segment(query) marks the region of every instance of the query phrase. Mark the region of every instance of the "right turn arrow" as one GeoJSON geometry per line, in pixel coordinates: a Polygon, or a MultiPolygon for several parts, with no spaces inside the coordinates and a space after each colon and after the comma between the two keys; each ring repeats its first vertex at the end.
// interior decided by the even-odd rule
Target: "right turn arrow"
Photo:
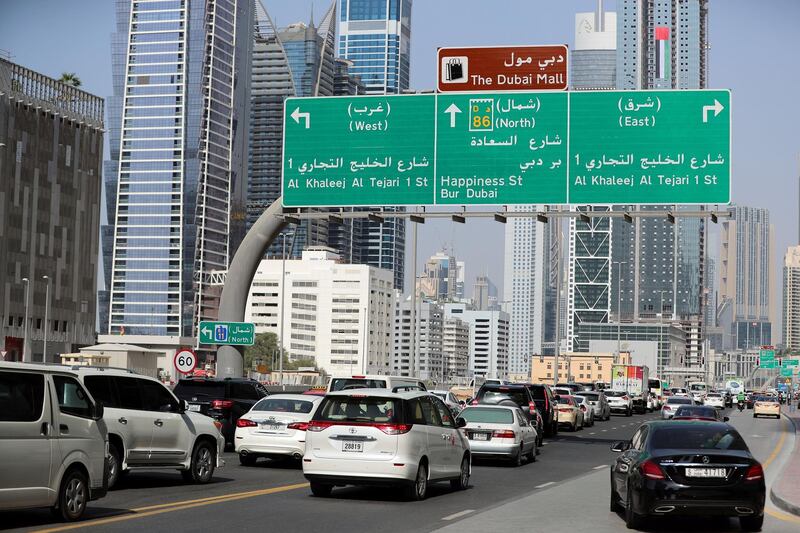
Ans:
{"type": "Polygon", "coordinates": [[[703,122],[706,123],[708,122],[708,112],[714,110],[714,117],[718,116],[720,112],[724,109],[723,105],[717,100],[715,99],[713,105],[703,106],[703,122]]]}

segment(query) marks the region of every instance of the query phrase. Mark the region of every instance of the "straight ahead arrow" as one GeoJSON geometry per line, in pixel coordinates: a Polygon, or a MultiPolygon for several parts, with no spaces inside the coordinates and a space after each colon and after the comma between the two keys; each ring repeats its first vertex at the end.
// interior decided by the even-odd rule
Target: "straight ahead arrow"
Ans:
{"type": "Polygon", "coordinates": [[[450,127],[453,128],[455,127],[456,114],[457,114],[462,112],[458,106],[454,102],[443,112],[450,115],[450,127]]]}
{"type": "Polygon", "coordinates": [[[723,105],[717,100],[715,99],[713,105],[703,106],[703,122],[706,123],[708,122],[708,112],[714,110],[714,117],[718,116],[720,112],[724,109],[723,105]]]}
{"type": "Polygon", "coordinates": [[[300,123],[300,119],[303,118],[305,119],[305,129],[310,129],[310,112],[300,112],[300,108],[298,106],[290,115],[298,125],[300,123]]]}

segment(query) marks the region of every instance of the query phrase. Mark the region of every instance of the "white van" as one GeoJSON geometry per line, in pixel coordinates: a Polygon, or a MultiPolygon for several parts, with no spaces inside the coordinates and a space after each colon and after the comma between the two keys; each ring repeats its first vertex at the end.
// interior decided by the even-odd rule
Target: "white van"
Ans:
{"type": "Polygon", "coordinates": [[[417,378],[410,377],[383,375],[351,375],[349,376],[333,376],[328,384],[327,391],[334,392],[366,388],[373,389],[378,388],[387,389],[391,392],[397,392],[401,390],[419,390],[426,391],[427,387],[423,381],[417,378]]]}
{"type": "Polygon", "coordinates": [[[50,507],[65,520],[77,520],[83,515],[87,502],[103,497],[107,490],[107,430],[103,420],[103,406],[95,401],[81,384],[74,372],[63,366],[0,362],[0,476],[0,510],[46,507],[50,507]]]}

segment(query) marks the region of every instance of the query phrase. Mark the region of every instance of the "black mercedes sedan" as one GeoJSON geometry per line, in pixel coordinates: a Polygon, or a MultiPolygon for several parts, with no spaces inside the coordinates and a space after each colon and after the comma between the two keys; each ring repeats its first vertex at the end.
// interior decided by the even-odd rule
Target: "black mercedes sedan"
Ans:
{"type": "Polygon", "coordinates": [[[639,427],[630,441],[618,442],[612,446],[612,451],[621,452],[611,468],[610,508],[612,512],[623,511],[627,527],[633,529],[640,527],[648,517],[670,515],[693,515],[738,517],[744,531],[760,531],[764,520],[765,490],[764,472],[760,463],[753,457],[741,435],[731,426],[725,422],[685,421],[650,421],[639,427]]]}

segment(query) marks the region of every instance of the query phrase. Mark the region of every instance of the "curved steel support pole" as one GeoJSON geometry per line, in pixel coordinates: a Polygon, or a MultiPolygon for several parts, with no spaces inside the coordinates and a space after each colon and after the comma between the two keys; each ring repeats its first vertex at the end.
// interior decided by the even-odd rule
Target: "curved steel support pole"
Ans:
{"type": "MultiPolygon", "coordinates": [[[[244,322],[246,305],[251,284],[261,260],[269,246],[277,237],[287,224],[280,215],[283,213],[282,198],[278,197],[263,213],[245,236],[230,264],[220,299],[219,321],[244,322]]],[[[217,377],[243,377],[243,359],[244,347],[223,345],[217,349],[217,377]]]]}

